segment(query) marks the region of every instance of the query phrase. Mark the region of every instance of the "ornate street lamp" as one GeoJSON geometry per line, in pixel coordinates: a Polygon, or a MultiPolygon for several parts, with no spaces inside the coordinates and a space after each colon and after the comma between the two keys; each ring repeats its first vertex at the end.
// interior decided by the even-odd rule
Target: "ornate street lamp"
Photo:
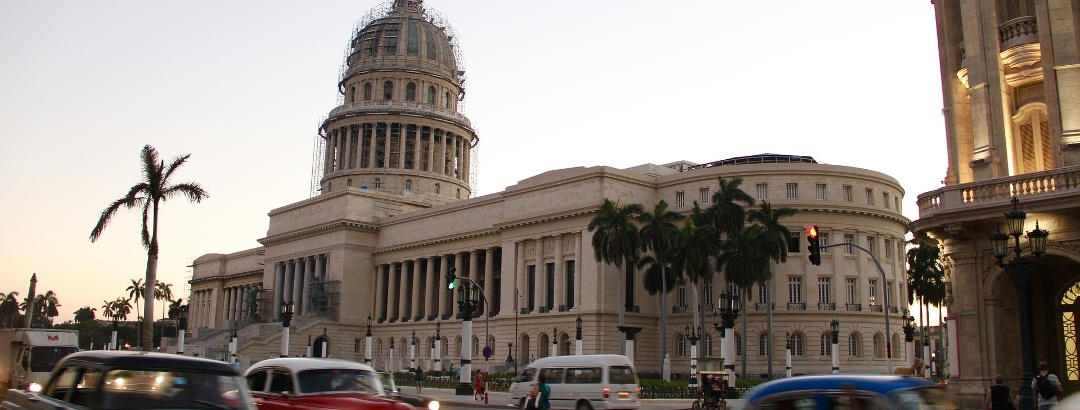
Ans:
{"type": "Polygon", "coordinates": [[[177,354],[183,355],[188,317],[188,312],[189,308],[188,305],[182,305],[179,309],[179,314],[177,334],[177,354]]]}
{"type": "Polygon", "coordinates": [[[579,314],[575,321],[576,325],[576,350],[575,355],[583,355],[582,329],[583,321],[579,314]]]}
{"type": "Polygon", "coordinates": [[[722,341],[721,344],[721,355],[724,361],[724,368],[729,373],[730,377],[734,377],[735,367],[735,335],[733,329],[739,314],[742,308],[742,299],[736,290],[731,293],[722,292],[719,300],[720,312],[720,317],[722,325],[720,329],[722,341]]]}
{"type": "MultiPolygon", "coordinates": [[[[1013,210],[1004,214],[1009,230],[1008,234],[999,232],[989,236],[994,255],[998,261],[998,265],[1009,274],[1016,292],[1020,327],[1020,341],[1022,369],[1018,399],[1020,410],[1030,410],[1033,406],[1032,393],[1029,381],[1033,378],[1032,360],[1034,360],[1029,299],[1029,289],[1030,277],[1040,256],[1045,253],[1049,231],[1040,229],[1037,221],[1034,229],[1026,234],[1034,260],[1021,256],[1022,249],[1020,239],[1024,234],[1023,230],[1027,212],[1019,210],[1019,198],[1012,197],[1013,210]],[[1010,235],[1014,240],[1012,248],[1013,258],[1007,262],[1004,261],[1009,249],[1008,241],[1010,235]]],[[[928,351],[928,346],[924,345],[924,349],[928,351]]]]}
{"type": "Polygon", "coordinates": [[[289,302],[282,305],[280,315],[282,325],[281,346],[280,357],[288,357],[289,337],[289,329],[293,315],[294,310],[294,306],[293,302],[289,302]]]}
{"type": "Polygon", "coordinates": [[[835,319],[830,322],[831,330],[832,344],[831,348],[832,356],[832,371],[835,375],[839,373],[838,343],[839,331],[839,321],[835,319]]]}
{"type": "Polygon", "coordinates": [[[690,377],[688,381],[691,385],[697,385],[697,362],[698,356],[697,354],[698,350],[697,343],[701,337],[701,327],[695,328],[688,325],[684,327],[684,333],[691,344],[690,355],[690,377]]]}
{"type": "Polygon", "coordinates": [[[792,342],[789,331],[785,334],[786,348],[786,377],[792,377],[792,342]]]}
{"type": "Polygon", "coordinates": [[[367,329],[365,335],[365,354],[364,363],[370,366],[371,364],[371,357],[372,339],[373,335],[371,331],[372,319],[370,313],[367,319],[367,329]]]}
{"type": "Polygon", "coordinates": [[[558,343],[557,345],[558,333],[557,328],[553,328],[552,337],[552,349],[550,353],[550,356],[558,356],[558,343]]]}
{"type": "MultiPolygon", "coordinates": [[[[457,296],[459,309],[462,320],[462,341],[459,382],[456,388],[456,395],[468,395],[473,394],[473,388],[470,382],[472,355],[472,320],[479,306],[481,297],[479,286],[474,286],[472,280],[463,280],[461,286],[457,286],[457,296]]],[[[449,274],[453,276],[453,268],[449,274]]]]}
{"type": "Polygon", "coordinates": [[[415,331],[411,332],[410,345],[410,369],[416,369],[417,340],[415,331]]]}
{"type": "Polygon", "coordinates": [[[915,356],[914,353],[914,339],[915,325],[914,318],[910,313],[910,311],[906,311],[902,318],[903,323],[902,327],[905,337],[907,360],[909,366],[913,364],[915,356]]]}

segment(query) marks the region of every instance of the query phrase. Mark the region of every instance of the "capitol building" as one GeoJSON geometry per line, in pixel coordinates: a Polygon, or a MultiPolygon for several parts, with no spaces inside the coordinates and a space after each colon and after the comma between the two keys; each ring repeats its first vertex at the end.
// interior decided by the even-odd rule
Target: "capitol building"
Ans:
{"type": "Polygon", "coordinates": [[[774,266],[771,285],[750,290],[734,333],[736,354],[726,360],[752,377],[784,374],[786,342],[791,341],[794,373],[828,373],[832,370],[831,321],[839,321],[838,356],[842,371],[882,373],[911,361],[900,324],[907,308],[905,238],[910,222],[900,209],[906,192],[893,177],[871,170],[818,162],[808,155],[725,155],[732,143],[707,147],[713,162],[648,164],[623,169],[601,166],[554,169],[522,180],[500,192],[476,197],[474,160],[483,143],[470,120],[460,112],[465,75],[456,35],[445,19],[418,0],[396,0],[374,8],[352,32],[338,87],[340,98],[321,125],[315,163],[318,185],[311,196],[269,211],[269,225],[257,248],[203,255],[193,262],[186,351],[228,360],[230,339],[236,334],[236,358],[243,367],[281,354],[283,338],[282,311],[293,308],[286,349],[289,356],[313,355],[372,362],[379,369],[459,367],[463,359],[496,373],[538,358],[575,353],[579,319],[583,353],[624,353],[619,324],[638,329],[630,352],[640,373],[660,373],[665,352],[672,372],[684,376],[690,372],[691,340],[696,338],[700,356],[721,356],[720,337],[707,313],[702,330],[692,329],[693,310],[715,311],[720,292],[730,289],[720,273],[705,288],[701,306],[695,306],[691,288],[673,288],[664,305],[641,284],[642,271],[597,262],[588,225],[606,199],[651,208],[662,199],[675,211],[688,216],[695,203],[707,208],[722,179],[742,178],[742,189],[757,200],[797,211],[781,222],[791,231],[788,261],[774,266]],[[473,322],[470,343],[463,343],[459,307],[445,280],[451,271],[482,286],[484,301],[473,322]],[[850,242],[872,251],[878,261],[853,245],[824,249],[819,267],[808,262],[804,226],[818,226],[823,244],[850,242]],[[661,311],[667,312],[668,334],[659,334],[661,311]],[[483,346],[492,347],[492,358],[483,360],[483,346]]]}

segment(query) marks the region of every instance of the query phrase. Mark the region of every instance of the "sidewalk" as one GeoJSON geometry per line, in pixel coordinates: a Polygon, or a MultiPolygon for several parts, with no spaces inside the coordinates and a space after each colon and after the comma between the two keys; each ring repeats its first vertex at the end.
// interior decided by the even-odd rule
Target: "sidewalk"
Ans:
{"type": "MultiPolygon", "coordinates": [[[[510,397],[508,392],[490,392],[488,398],[488,403],[474,400],[472,395],[456,395],[454,389],[423,388],[421,395],[437,399],[443,408],[499,408],[503,409],[517,407],[510,404],[510,397]]],[[[666,409],[675,410],[690,409],[694,400],[682,399],[647,399],[641,401],[640,409],[666,409]]],[[[414,394],[416,388],[401,386],[402,391],[414,394]]],[[[728,407],[731,408],[737,400],[728,400],[728,407]]]]}

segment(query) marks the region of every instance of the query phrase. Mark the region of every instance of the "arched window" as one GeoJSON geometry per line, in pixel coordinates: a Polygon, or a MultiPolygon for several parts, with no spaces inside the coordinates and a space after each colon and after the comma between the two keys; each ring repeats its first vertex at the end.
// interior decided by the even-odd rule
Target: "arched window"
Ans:
{"type": "Polygon", "coordinates": [[[383,100],[391,100],[393,96],[393,87],[394,89],[393,82],[389,81],[384,82],[383,96],[383,100]]]}
{"type": "Polygon", "coordinates": [[[899,334],[895,333],[894,332],[892,339],[892,344],[893,350],[892,357],[899,357],[900,355],[900,350],[899,346],[901,346],[899,334]]]}
{"type": "Polygon", "coordinates": [[[472,351],[472,356],[474,357],[478,357],[481,355],[479,338],[477,336],[473,336],[472,347],[473,353],[472,351]]]}
{"type": "Polygon", "coordinates": [[[381,188],[382,186],[382,182],[380,178],[375,178],[373,184],[374,188],[377,189],[381,188]]]}
{"type": "Polygon", "coordinates": [[[406,191],[411,190],[412,186],[412,182],[410,178],[405,181],[404,188],[406,191]]]}
{"type": "Polygon", "coordinates": [[[451,100],[451,94],[448,92],[446,92],[445,95],[445,107],[449,109],[452,109],[451,100]]]}
{"type": "Polygon", "coordinates": [[[434,188],[435,194],[440,194],[440,185],[439,183],[435,183],[434,188]]]}
{"type": "Polygon", "coordinates": [[[428,87],[427,96],[427,103],[433,105],[435,104],[435,99],[436,91],[434,86],[430,86],[428,87]]]}
{"type": "Polygon", "coordinates": [[[355,102],[356,100],[356,89],[355,85],[354,85],[350,87],[349,100],[349,102],[355,102]]]}
{"type": "Polygon", "coordinates": [[[804,356],[804,336],[800,333],[794,333],[789,336],[789,341],[792,347],[792,356],[804,356]]]}
{"type": "Polygon", "coordinates": [[[831,356],[832,352],[832,347],[831,332],[827,331],[822,333],[821,337],[820,356],[831,356]]]}
{"type": "Polygon", "coordinates": [[[861,336],[858,332],[850,334],[849,339],[848,348],[849,352],[849,356],[854,357],[859,357],[861,350],[861,336]]]}
{"type": "MultiPolygon", "coordinates": [[[[1036,172],[1053,168],[1053,155],[1051,147],[1049,127],[1044,104],[1040,103],[1031,103],[1024,106],[1013,116],[1014,132],[1013,157],[1017,174],[1036,172]]],[[[1041,95],[1043,89],[1040,82],[1036,91],[1041,95]]],[[[1025,88],[1018,87],[1018,91],[1025,88]]]]}
{"type": "Polygon", "coordinates": [[[363,86],[363,100],[368,101],[372,100],[372,84],[368,82],[366,82],[363,86]]]}
{"type": "Polygon", "coordinates": [[[458,335],[455,339],[455,344],[458,357],[462,355],[462,351],[463,341],[461,337],[458,335]]]}
{"type": "Polygon", "coordinates": [[[873,340],[874,358],[883,358],[885,355],[885,349],[883,337],[881,333],[874,333],[873,340]]]}
{"type": "Polygon", "coordinates": [[[411,102],[416,101],[416,84],[412,82],[409,82],[406,87],[406,93],[405,100],[411,102]]]}

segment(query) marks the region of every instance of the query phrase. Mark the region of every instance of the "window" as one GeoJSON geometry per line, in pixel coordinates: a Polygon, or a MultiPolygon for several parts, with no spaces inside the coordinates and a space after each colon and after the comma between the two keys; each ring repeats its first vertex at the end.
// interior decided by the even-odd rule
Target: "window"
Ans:
{"type": "Polygon", "coordinates": [[[703,303],[706,307],[707,311],[712,308],[711,302],[713,299],[713,286],[710,284],[704,284],[702,290],[703,303]]]}
{"type": "Polygon", "coordinates": [[[349,102],[355,102],[356,100],[356,89],[355,85],[350,87],[349,100],[349,102]]]}
{"type": "Polygon", "coordinates": [[[796,231],[790,232],[788,240],[788,253],[801,253],[802,246],[801,237],[801,231],[796,231]]]}
{"type": "Polygon", "coordinates": [[[700,197],[700,202],[702,205],[709,204],[710,195],[709,194],[709,188],[701,188],[699,189],[700,197]]]}
{"type": "Polygon", "coordinates": [[[789,293],[789,303],[803,303],[802,288],[801,289],[802,282],[802,278],[797,276],[789,277],[788,289],[789,293]]]}
{"type": "Polygon", "coordinates": [[[382,186],[382,182],[380,178],[375,178],[373,184],[374,188],[377,189],[381,188],[382,186]]]}
{"type": "Polygon", "coordinates": [[[854,234],[844,234],[844,242],[849,244],[845,246],[845,254],[849,255],[854,254],[854,247],[849,243],[854,243],[855,241],[854,234]]]}
{"type": "Polygon", "coordinates": [[[757,199],[760,200],[768,200],[768,187],[766,183],[756,183],[757,199]]]}
{"type": "Polygon", "coordinates": [[[437,59],[436,48],[435,36],[433,32],[434,28],[435,27],[429,26],[425,28],[425,36],[426,58],[433,60],[437,59]]]}
{"type": "Polygon", "coordinates": [[[406,101],[412,102],[416,100],[416,84],[410,81],[406,86],[406,95],[405,97],[406,101]]]}
{"type": "Polygon", "coordinates": [[[451,99],[451,94],[447,91],[444,95],[444,103],[445,107],[449,109],[452,108],[451,99]]]}
{"type": "Polygon", "coordinates": [[[853,187],[849,185],[844,185],[843,188],[843,192],[844,200],[847,202],[853,202],[853,187]]]}
{"type": "Polygon", "coordinates": [[[831,277],[819,277],[818,289],[819,303],[822,303],[826,304],[831,303],[831,277]]]}
{"type": "Polygon", "coordinates": [[[677,307],[681,307],[685,308],[687,305],[687,290],[685,285],[679,285],[677,289],[676,300],[677,307]]]}
{"type": "Polygon", "coordinates": [[[857,300],[857,295],[856,291],[857,287],[856,278],[846,278],[847,298],[847,304],[855,304],[857,300]]]}
{"type": "Polygon", "coordinates": [[[393,95],[393,89],[394,87],[392,82],[387,80],[384,84],[383,96],[383,100],[391,100],[393,95]]]}
{"type": "Polygon", "coordinates": [[[859,357],[861,349],[861,336],[857,333],[852,333],[849,337],[848,350],[849,356],[854,357],[859,357]]]}
{"type": "Polygon", "coordinates": [[[440,194],[440,184],[435,182],[434,189],[435,194],[440,194]]]}
{"type": "Polygon", "coordinates": [[[874,193],[872,188],[867,188],[865,189],[866,195],[866,203],[869,205],[874,205],[874,193]]]}
{"type": "Polygon", "coordinates": [[[400,28],[400,24],[390,24],[385,31],[384,42],[385,55],[396,55],[400,28]]]}
{"type": "Polygon", "coordinates": [[[679,357],[686,357],[688,354],[686,339],[683,335],[676,335],[676,345],[677,349],[676,356],[679,357]]]}
{"type": "Polygon", "coordinates": [[[787,199],[798,199],[798,183],[788,183],[786,186],[787,199]]]}
{"type": "Polygon", "coordinates": [[[868,251],[872,254],[875,254],[875,248],[876,238],[873,236],[868,236],[866,237],[867,243],[867,247],[868,251]]]}
{"type": "Polygon", "coordinates": [[[700,342],[701,346],[701,355],[706,356],[714,356],[713,343],[713,339],[711,334],[707,333],[703,335],[700,342]]]}
{"type": "Polygon", "coordinates": [[[822,334],[820,339],[821,343],[819,354],[827,357],[831,356],[831,343],[832,345],[831,336],[831,331],[826,330],[822,334]]]}
{"type": "Polygon", "coordinates": [[[889,193],[887,192],[883,192],[882,195],[883,202],[883,206],[887,209],[890,208],[889,193]]]}
{"type": "Polygon", "coordinates": [[[676,207],[685,207],[685,193],[682,191],[677,191],[676,194],[675,199],[676,207]]]}
{"type": "Polygon", "coordinates": [[[789,343],[791,344],[792,356],[804,356],[804,339],[802,334],[798,333],[792,333],[789,338],[789,343]]]}
{"type": "Polygon", "coordinates": [[[822,184],[818,183],[820,184],[816,184],[816,198],[819,200],[825,200],[826,198],[826,188],[827,188],[826,184],[822,184]]]}
{"type": "Polygon", "coordinates": [[[875,333],[873,339],[874,358],[882,358],[886,355],[884,353],[885,351],[883,337],[880,333],[875,333]]]}
{"type": "Polygon", "coordinates": [[[566,293],[565,298],[566,304],[568,308],[573,308],[575,305],[575,269],[576,263],[574,260],[565,261],[565,278],[566,282],[564,287],[566,293]]]}
{"type": "Polygon", "coordinates": [[[893,257],[893,253],[892,242],[890,239],[885,239],[884,242],[884,246],[883,246],[885,253],[885,258],[891,259],[893,257]]]}
{"type": "Polygon", "coordinates": [[[764,286],[759,286],[758,289],[759,289],[758,294],[758,299],[759,303],[769,303],[768,291],[768,287],[764,286]]]}
{"type": "Polygon", "coordinates": [[[435,97],[436,93],[435,88],[434,86],[430,86],[428,87],[427,98],[427,103],[433,105],[435,104],[435,97]]]}
{"type": "Polygon", "coordinates": [[[894,197],[894,208],[898,211],[896,212],[901,212],[901,208],[900,204],[899,197],[894,197]]]}
{"type": "Polygon", "coordinates": [[[768,345],[769,347],[768,334],[764,333],[759,336],[759,345],[758,354],[761,356],[767,356],[769,352],[768,345]]]}
{"type": "Polygon", "coordinates": [[[412,182],[410,178],[405,181],[404,188],[407,191],[411,190],[412,186],[412,182]]]}
{"type": "Polygon", "coordinates": [[[740,357],[743,353],[743,343],[742,336],[736,332],[735,337],[735,341],[736,355],[740,357]]]}
{"type": "Polygon", "coordinates": [[[823,233],[819,232],[819,246],[821,247],[820,252],[823,253],[827,253],[829,252],[829,248],[827,248],[823,247],[829,244],[829,234],[827,233],[823,233]]]}
{"type": "Polygon", "coordinates": [[[363,88],[363,100],[368,101],[372,99],[372,84],[370,83],[364,83],[363,88]]]}
{"type": "Polygon", "coordinates": [[[870,305],[876,305],[877,287],[877,279],[869,279],[869,287],[868,291],[869,301],[870,305]]]}
{"type": "MultiPolygon", "coordinates": [[[[603,375],[602,368],[598,367],[590,367],[586,368],[570,368],[566,370],[566,378],[565,383],[570,384],[597,384],[601,383],[602,373],[603,375]]],[[[530,378],[526,380],[531,380],[531,376],[530,378]]]]}

